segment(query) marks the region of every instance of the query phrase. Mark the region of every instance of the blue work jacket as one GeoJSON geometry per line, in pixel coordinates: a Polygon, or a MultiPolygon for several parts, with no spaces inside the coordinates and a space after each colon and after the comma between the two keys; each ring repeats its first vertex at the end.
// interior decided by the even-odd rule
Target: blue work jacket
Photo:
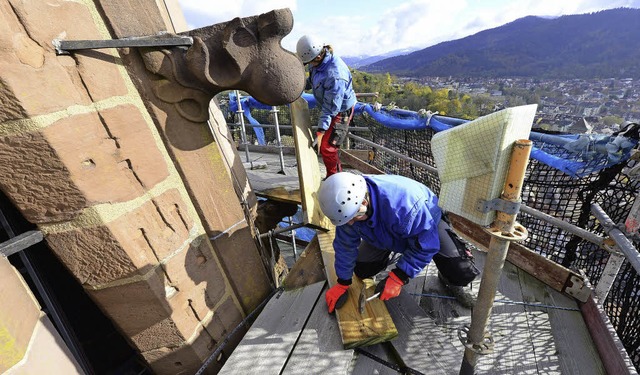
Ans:
{"type": "Polygon", "coordinates": [[[352,83],[352,77],[348,67],[343,60],[327,51],[323,61],[316,67],[310,66],[310,74],[309,78],[311,85],[313,94],[321,110],[317,126],[317,130],[328,130],[332,119],[340,112],[346,111],[354,106],[356,102],[356,98],[352,83]]]}
{"type": "Polygon", "coordinates": [[[347,224],[336,227],[334,244],[335,256],[335,268],[338,278],[347,280],[352,278],[361,239],[375,247],[397,253],[403,254],[395,265],[411,278],[415,277],[431,260],[440,249],[438,233],[438,224],[442,215],[436,195],[424,185],[414,180],[405,177],[393,175],[364,175],[369,194],[369,201],[373,208],[373,215],[365,221],[356,221],[351,225],[347,224]]]}

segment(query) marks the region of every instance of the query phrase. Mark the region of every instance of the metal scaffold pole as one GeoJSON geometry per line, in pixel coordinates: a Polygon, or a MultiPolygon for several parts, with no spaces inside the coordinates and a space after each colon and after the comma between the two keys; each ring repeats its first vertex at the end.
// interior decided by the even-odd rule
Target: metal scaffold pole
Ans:
{"type": "MultiPolygon", "coordinates": [[[[458,334],[465,348],[464,356],[460,370],[460,375],[467,375],[474,374],[479,355],[487,354],[493,351],[493,340],[491,336],[486,330],[494,303],[497,288],[509,247],[511,241],[519,241],[525,239],[527,235],[526,229],[515,222],[517,213],[508,213],[498,210],[495,220],[490,227],[486,229],[491,235],[489,249],[479,290],[477,301],[472,313],[471,326],[463,328],[458,334]]],[[[509,168],[501,196],[501,200],[508,202],[519,202],[532,144],[530,140],[517,140],[514,145],[509,168]]]]}
{"type": "Polygon", "coordinates": [[[280,164],[280,168],[281,168],[279,172],[281,174],[285,174],[284,165],[283,148],[281,140],[280,128],[279,124],[278,113],[278,109],[274,106],[272,106],[271,114],[272,113],[273,114],[275,126],[276,133],[277,145],[279,152],[280,164]]]}
{"type": "Polygon", "coordinates": [[[246,162],[252,164],[250,158],[248,146],[247,136],[245,126],[243,111],[242,107],[240,94],[238,90],[235,90],[236,99],[238,108],[237,112],[238,120],[240,124],[241,132],[241,138],[242,144],[245,150],[246,162]]]}

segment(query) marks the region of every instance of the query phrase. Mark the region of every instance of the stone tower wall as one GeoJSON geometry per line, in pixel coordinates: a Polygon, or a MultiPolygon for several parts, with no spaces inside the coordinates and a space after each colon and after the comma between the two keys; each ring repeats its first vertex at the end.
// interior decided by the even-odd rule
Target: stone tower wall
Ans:
{"type": "MultiPolygon", "coordinates": [[[[247,183],[237,165],[228,165],[233,155],[224,156],[208,128],[186,121],[151,97],[149,80],[137,49],[91,50],[58,57],[51,42],[56,38],[72,40],[106,39],[155,34],[160,31],[173,31],[167,11],[172,7],[153,0],[91,1],[0,0],[0,173],[0,187],[28,221],[37,224],[49,246],[99,306],[158,374],[193,374],[237,324],[267,295],[271,287],[248,221],[255,197],[237,182],[247,183]]],[[[224,120],[215,106],[211,125],[225,127],[224,120]]],[[[216,372],[215,363],[208,371],[216,372]]]]}

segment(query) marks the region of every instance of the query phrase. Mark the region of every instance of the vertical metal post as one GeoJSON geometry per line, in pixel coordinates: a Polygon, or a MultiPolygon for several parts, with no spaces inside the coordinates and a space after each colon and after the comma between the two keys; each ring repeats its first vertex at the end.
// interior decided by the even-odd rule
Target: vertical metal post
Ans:
{"type": "MultiPolygon", "coordinates": [[[[235,90],[236,99],[238,108],[237,113],[240,125],[241,131],[241,140],[245,150],[246,162],[251,163],[248,147],[247,135],[245,127],[244,114],[242,107],[240,94],[238,90],[235,90]]],[[[253,167],[253,165],[250,166],[253,167]]]]}
{"type": "MultiPolygon", "coordinates": [[[[472,313],[471,325],[468,329],[466,339],[461,336],[465,330],[459,332],[459,336],[465,347],[464,356],[460,370],[461,375],[474,374],[479,355],[491,353],[493,347],[493,340],[486,330],[493,306],[498,284],[506,257],[510,242],[526,238],[527,233],[525,228],[515,222],[517,213],[509,214],[497,210],[497,216],[490,228],[486,229],[491,235],[490,244],[481,282],[477,301],[472,313]]],[[[526,169],[529,158],[532,142],[528,140],[519,140],[515,142],[510,164],[501,198],[503,200],[511,202],[519,202],[526,169]]]]}
{"type": "MultiPolygon", "coordinates": [[[[292,240],[292,246],[293,252],[294,262],[297,261],[297,251],[296,236],[296,232],[294,228],[291,232],[292,240]]],[[[289,217],[289,222],[290,226],[293,226],[294,225],[293,218],[294,217],[289,217]]]]}
{"type": "MultiPolygon", "coordinates": [[[[276,134],[277,144],[279,150],[280,166],[281,170],[280,168],[279,174],[285,174],[285,170],[283,152],[283,146],[282,146],[280,130],[279,125],[278,112],[279,112],[276,106],[272,106],[271,114],[272,113],[274,117],[274,118],[276,134]]],[[[294,255],[295,257],[295,253],[294,251],[294,255]]]]}

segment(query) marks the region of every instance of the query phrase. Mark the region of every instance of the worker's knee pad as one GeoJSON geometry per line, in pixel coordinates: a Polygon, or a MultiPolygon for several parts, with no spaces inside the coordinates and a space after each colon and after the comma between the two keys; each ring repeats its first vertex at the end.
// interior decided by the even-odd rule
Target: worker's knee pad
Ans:
{"type": "Polygon", "coordinates": [[[370,278],[372,277],[387,267],[388,261],[386,258],[385,260],[369,262],[356,262],[354,271],[355,275],[362,279],[366,278],[370,278]]]}

